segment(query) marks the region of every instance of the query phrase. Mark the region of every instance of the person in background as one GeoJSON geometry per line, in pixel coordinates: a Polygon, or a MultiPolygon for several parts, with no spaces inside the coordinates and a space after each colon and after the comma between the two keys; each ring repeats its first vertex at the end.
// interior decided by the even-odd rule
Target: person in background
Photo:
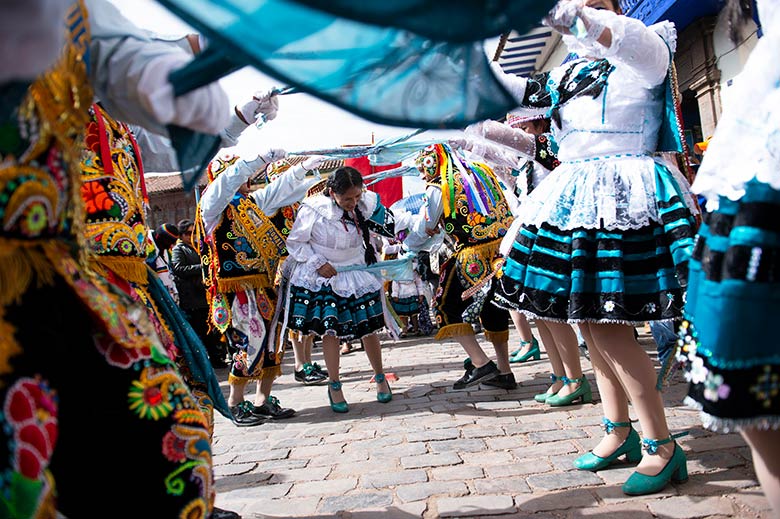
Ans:
{"type": "Polygon", "coordinates": [[[150,229],[148,233],[146,261],[157,274],[175,301],[179,303],[179,294],[171,273],[171,250],[179,238],[180,234],[179,228],[175,225],[168,223],[163,223],[154,230],[150,229]]]}
{"type": "Polygon", "coordinates": [[[205,346],[212,366],[216,368],[224,368],[227,351],[220,335],[209,329],[208,318],[208,307],[205,288],[203,284],[203,273],[200,256],[193,244],[194,221],[185,219],[178,222],[177,226],[180,231],[180,238],[172,249],[170,267],[179,297],[179,305],[186,316],[188,321],[205,346]]]}

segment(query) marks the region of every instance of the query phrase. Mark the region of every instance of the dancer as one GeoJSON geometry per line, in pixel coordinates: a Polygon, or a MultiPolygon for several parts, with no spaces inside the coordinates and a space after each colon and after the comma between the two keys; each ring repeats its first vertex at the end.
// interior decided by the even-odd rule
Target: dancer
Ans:
{"type": "Polygon", "coordinates": [[[384,373],[380,342],[376,332],[384,327],[389,316],[384,298],[382,281],[373,274],[359,269],[339,272],[338,268],[376,264],[376,252],[371,242],[370,232],[375,232],[387,237],[395,237],[396,225],[393,214],[381,204],[376,193],[364,191],[363,179],[358,171],[350,167],[340,167],[328,179],[324,194],[308,198],[302,203],[287,242],[290,258],[296,262],[290,277],[290,297],[288,309],[289,328],[304,335],[314,334],[321,338],[325,362],[329,378],[328,395],[331,408],[336,414],[349,412],[349,406],[344,397],[340,377],[339,340],[360,339],[372,368],[377,388],[376,399],[382,403],[392,401],[392,393],[384,373]]]}
{"type": "Polygon", "coordinates": [[[681,172],[652,155],[655,151],[679,151],[679,129],[663,116],[675,111],[668,79],[676,31],[668,22],[649,28],[639,21],[620,15],[616,0],[560,1],[545,22],[563,34],[569,50],[582,57],[544,74],[527,79],[496,72],[528,113],[549,112],[559,147],[560,166],[532,192],[520,210],[523,225],[505,263],[496,296],[497,303],[540,318],[579,324],[588,345],[604,409],[606,435],[592,451],[574,461],[577,468],[599,471],[624,454],[640,464],[622,487],[627,495],[657,493],[670,482],[687,479],[686,456],[670,435],[652,361],[633,336],[633,325],[647,321],[675,319],[681,315],[687,260],[692,248],[696,206],[681,172]],[[641,455],[639,438],[629,419],[629,400],[639,417],[645,454],[641,455]],[[678,137],[671,144],[659,136],[678,137]]]}
{"type": "Polygon", "coordinates": [[[455,242],[455,252],[441,268],[440,281],[434,303],[439,330],[435,339],[454,338],[465,350],[469,359],[464,365],[466,373],[452,385],[454,389],[465,389],[496,378],[494,385],[508,389],[516,388],[516,381],[509,364],[508,336],[509,313],[505,310],[494,306],[490,300],[493,289],[492,279],[500,259],[499,246],[510,225],[512,216],[498,180],[486,164],[468,162],[462,155],[454,152],[448,144],[435,144],[424,149],[417,156],[416,163],[428,185],[426,190],[427,206],[423,212],[415,216],[409,235],[404,242],[412,250],[422,249],[428,240],[441,229],[455,242]],[[497,365],[485,353],[476,339],[473,324],[481,324],[496,353],[497,365]]]}
{"type": "MultiPolygon", "coordinates": [[[[691,382],[686,402],[700,410],[705,428],[722,432],[739,431],[750,447],[756,474],[775,515],[780,515],[780,400],[777,389],[780,376],[780,356],[773,319],[780,314],[780,304],[777,298],[780,282],[776,259],[780,234],[776,223],[780,200],[780,157],[777,153],[780,133],[780,86],[780,67],[776,52],[780,45],[780,5],[774,1],[758,0],[758,12],[763,33],[741,73],[735,78],[715,133],[710,141],[692,189],[707,199],[707,208],[691,261],[686,316],[682,329],[683,347],[677,358],[686,362],[686,378],[691,382]]],[[[742,3],[734,1],[727,7],[734,17],[735,41],[741,40],[740,30],[751,14],[743,12],[742,3]]]]}
{"type": "MultiPolygon", "coordinates": [[[[465,132],[468,136],[488,140],[527,159],[523,173],[517,180],[519,196],[513,210],[514,214],[521,214],[522,203],[534,190],[560,163],[557,157],[558,146],[550,130],[549,119],[533,116],[526,118],[511,113],[507,117],[507,125],[492,121],[487,121],[470,126],[465,132]]],[[[569,324],[536,318],[535,322],[552,367],[551,384],[547,391],[533,396],[536,401],[554,406],[572,405],[578,401],[588,403],[592,401],[592,391],[587,378],[583,376],[576,334],[569,324]]],[[[525,345],[510,357],[510,362],[523,362],[540,358],[540,349],[534,338],[532,344],[525,345]]],[[[502,242],[499,250],[504,258],[508,255],[523,222],[521,218],[516,217],[502,242]]],[[[527,334],[532,333],[523,313],[511,307],[510,314],[516,327],[527,328],[527,334]]],[[[484,144],[470,143],[475,152],[490,155],[492,150],[484,144]]]]}
{"type": "Polygon", "coordinates": [[[279,209],[301,200],[317,178],[305,179],[307,172],[316,169],[325,158],[313,157],[290,169],[264,188],[251,191],[251,179],[285,154],[280,150],[271,150],[248,161],[224,152],[209,164],[207,172],[210,183],[201,197],[196,224],[196,240],[199,244],[203,263],[209,267],[204,277],[210,310],[210,324],[225,335],[233,354],[229,377],[230,391],[228,401],[236,424],[242,426],[258,425],[269,419],[281,419],[293,417],[295,410],[281,407],[278,399],[270,394],[274,380],[280,375],[284,344],[273,321],[277,296],[274,287],[277,271],[286,256],[285,236],[268,218],[279,209]],[[244,399],[245,388],[250,381],[258,381],[254,403],[244,399]]]}

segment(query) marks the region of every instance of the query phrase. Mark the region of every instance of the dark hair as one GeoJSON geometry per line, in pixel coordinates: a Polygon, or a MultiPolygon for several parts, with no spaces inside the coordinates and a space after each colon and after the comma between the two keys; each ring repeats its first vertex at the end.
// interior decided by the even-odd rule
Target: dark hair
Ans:
{"type": "Polygon", "coordinates": [[[180,236],[180,232],[177,226],[165,223],[153,231],[153,237],[156,244],[160,251],[166,250],[172,247],[180,236]]]}
{"type": "Polygon", "coordinates": [[[194,227],[194,223],[192,220],[186,219],[181,219],[177,224],[178,230],[179,228],[180,233],[186,232],[186,230],[190,227],[194,227]]]}
{"type": "MultiPolygon", "coordinates": [[[[325,191],[326,196],[331,196],[331,192],[340,195],[345,193],[352,187],[362,187],[364,184],[362,176],[360,172],[354,168],[347,166],[339,168],[332,173],[327,181],[325,191]]],[[[368,224],[358,206],[356,206],[354,210],[358,226],[363,238],[365,253],[365,261],[368,266],[376,262],[376,252],[371,242],[368,224]]]]}
{"type": "Polygon", "coordinates": [[[617,13],[622,14],[622,8],[619,0],[610,0],[612,4],[614,9],[617,13]]]}

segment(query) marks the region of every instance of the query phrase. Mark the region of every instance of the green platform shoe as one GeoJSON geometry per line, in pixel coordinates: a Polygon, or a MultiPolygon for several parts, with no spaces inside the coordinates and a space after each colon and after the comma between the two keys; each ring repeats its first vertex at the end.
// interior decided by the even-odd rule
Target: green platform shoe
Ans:
{"type": "MultiPolygon", "coordinates": [[[[633,496],[657,493],[666,487],[670,481],[683,482],[688,479],[687,462],[686,456],[680,447],[675,443],[673,455],[662,470],[656,476],[648,476],[635,471],[623,485],[622,489],[625,494],[633,496]]],[[[658,446],[671,442],[675,439],[688,433],[684,432],[662,440],[642,439],[643,448],[650,455],[656,454],[658,446]]]]}
{"type": "Polygon", "coordinates": [[[346,413],[350,410],[347,401],[339,402],[334,402],[331,395],[331,389],[335,391],[339,391],[342,387],[342,383],[338,381],[330,381],[328,385],[328,396],[331,408],[333,412],[340,413],[346,413]]]}
{"type": "Polygon", "coordinates": [[[536,338],[532,338],[532,341],[521,341],[521,348],[511,353],[509,361],[511,363],[519,363],[531,360],[540,360],[541,354],[539,344],[536,338]],[[526,353],[522,354],[520,353],[524,347],[529,344],[531,344],[531,348],[526,353]]]}
{"type": "MultiPolygon", "coordinates": [[[[391,401],[393,397],[391,389],[388,382],[387,386],[388,388],[388,393],[380,392],[378,390],[376,398],[378,402],[383,403],[387,403],[391,401]]],[[[384,373],[374,375],[374,379],[377,384],[381,384],[381,383],[386,381],[384,373]]]]}
{"type": "Polygon", "coordinates": [[[560,391],[546,400],[547,404],[554,407],[571,405],[579,399],[583,403],[591,403],[593,399],[592,394],[592,390],[587,378],[583,375],[582,377],[574,379],[570,379],[564,376],[560,379],[566,384],[580,384],[576,390],[567,395],[560,395],[560,391]]]}
{"type": "Polygon", "coordinates": [[[574,464],[575,468],[582,470],[597,471],[605,468],[617,460],[620,456],[625,454],[628,462],[635,463],[639,462],[642,458],[639,434],[632,428],[630,422],[613,422],[605,417],[602,420],[606,434],[611,434],[615,428],[630,427],[629,436],[624,441],[613,453],[606,457],[601,457],[589,452],[575,459],[574,464]]]}
{"type": "Polygon", "coordinates": [[[558,380],[561,380],[566,377],[559,377],[555,374],[551,374],[550,377],[551,381],[551,385],[546,392],[540,394],[534,395],[534,400],[541,403],[546,403],[547,399],[557,394],[549,391],[552,387],[558,380]]]}

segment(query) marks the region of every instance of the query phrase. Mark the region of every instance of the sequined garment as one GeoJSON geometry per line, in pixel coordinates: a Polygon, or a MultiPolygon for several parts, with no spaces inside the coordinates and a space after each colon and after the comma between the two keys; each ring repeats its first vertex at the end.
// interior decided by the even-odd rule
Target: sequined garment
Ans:
{"type": "Polygon", "coordinates": [[[89,34],[86,9],[78,2],[69,12],[66,22],[72,37],[58,63],[29,86],[0,85],[0,114],[5,130],[0,138],[0,401],[0,517],[21,518],[88,517],[109,513],[116,518],[146,516],[151,501],[160,517],[204,518],[210,515],[214,496],[208,423],[172,361],[165,354],[142,308],[115,290],[87,267],[79,161],[92,93],[86,78],[86,53],[89,34]],[[72,477],[77,470],[86,477],[72,477]]]}

